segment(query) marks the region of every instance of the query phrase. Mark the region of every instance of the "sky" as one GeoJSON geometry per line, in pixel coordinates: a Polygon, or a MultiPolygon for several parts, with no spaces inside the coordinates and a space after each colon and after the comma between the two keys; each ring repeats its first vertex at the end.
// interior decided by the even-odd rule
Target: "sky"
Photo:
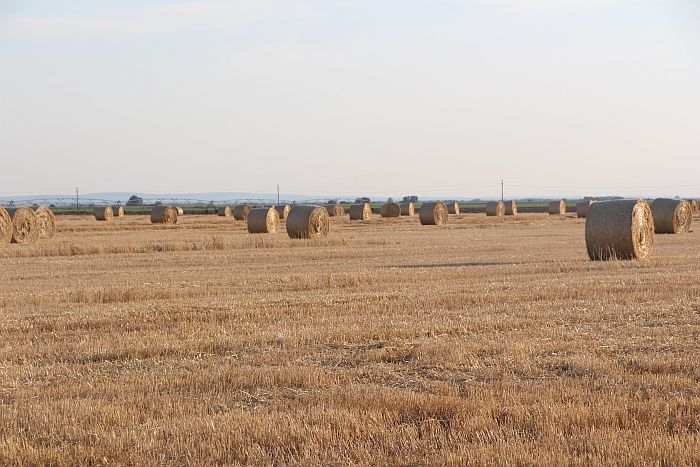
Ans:
{"type": "Polygon", "coordinates": [[[503,178],[507,197],[598,195],[647,196],[700,196],[700,2],[696,0],[217,0],[188,1],[119,0],[0,0],[0,196],[81,192],[127,191],[157,193],[239,192],[270,193],[278,183],[284,193],[445,197],[497,197],[503,178]]]}

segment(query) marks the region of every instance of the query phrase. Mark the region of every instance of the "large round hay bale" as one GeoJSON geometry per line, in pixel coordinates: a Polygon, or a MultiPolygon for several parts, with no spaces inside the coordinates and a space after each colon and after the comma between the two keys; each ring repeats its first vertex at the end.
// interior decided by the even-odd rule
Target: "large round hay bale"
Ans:
{"type": "Polygon", "coordinates": [[[176,224],[178,219],[178,211],[177,207],[173,206],[155,206],[152,210],[150,219],[152,223],[171,224],[176,224]]]}
{"type": "Polygon", "coordinates": [[[576,209],[577,217],[580,218],[586,218],[591,204],[592,204],[592,200],[585,200],[576,204],[576,209]]]}
{"type": "Polygon", "coordinates": [[[651,254],[654,241],[654,220],[649,204],[643,200],[617,200],[592,203],[589,207],[586,220],[585,233],[585,239],[588,253],[590,260],[633,259],[644,259],[651,254]]]}
{"type": "Polygon", "coordinates": [[[261,233],[278,233],[280,226],[280,221],[278,211],[273,207],[268,207],[266,208],[255,208],[250,210],[247,220],[247,226],[248,232],[252,234],[261,233]]]}
{"type": "Polygon", "coordinates": [[[372,211],[370,203],[364,203],[352,205],[349,211],[350,220],[367,220],[371,219],[372,211]]]}
{"type": "Polygon", "coordinates": [[[289,212],[286,224],[287,232],[290,238],[305,238],[309,239],[316,238],[323,238],[327,236],[330,228],[330,217],[327,210],[323,207],[307,205],[297,205],[289,212]]]}
{"type": "Polygon", "coordinates": [[[12,234],[12,218],[4,208],[0,206],[0,247],[8,244],[11,242],[12,234]]]}
{"type": "Polygon", "coordinates": [[[652,214],[654,221],[655,233],[660,234],[678,234],[690,231],[692,223],[692,209],[690,203],[684,200],[661,198],[653,200],[651,207],[652,214]]]}
{"type": "Polygon", "coordinates": [[[329,204],[325,206],[325,207],[330,217],[339,217],[344,215],[345,211],[343,207],[339,204],[329,204]]]}
{"type": "Polygon", "coordinates": [[[459,205],[455,200],[454,202],[450,202],[446,203],[448,210],[448,214],[460,214],[460,210],[459,205]]]}
{"type": "Polygon", "coordinates": [[[55,216],[51,209],[46,206],[39,206],[35,211],[37,219],[38,239],[50,239],[54,237],[56,230],[55,216]]]}
{"type": "Polygon", "coordinates": [[[97,221],[108,221],[112,220],[113,216],[113,211],[112,207],[106,206],[108,207],[96,207],[92,210],[95,217],[97,221]]]}
{"type": "Polygon", "coordinates": [[[385,218],[389,218],[400,217],[401,213],[401,206],[397,203],[387,203],[381,206],[380,213],[381,217],[385,218]]]}
{"type": "Polygon", "coordinates": [[[12,223],[12,231],[11,242],[19,244],[34,243],[38,239],[39,233],[37,222],[37,216],[34,210],[28,207],[23,207],[19,208],[15,208],[7,209],[7,213],[11,217],[12,223]]]}
{"type": "Polygon", "coordinates": [[[278,213],[279,218],[280,220],[285,219],[286,219],[292,207],[291,205],[286,204],[284,205],[279,205],[275,206],[275,208],[278,213]]]}
{"type": "Polygon", "coordinates": [[[517,206],[516,202],[513,200],[508,200],[510,201],[505,201],[504,206],[504,215],[507,216],[517,216],[518,213],[517,206]]]}
{"type": "Polygon", "coordinates": [[[413,203],[411,202],[408,202],[404,203],[400,203],[401,211],[401,215],[404,216],[413,216],[415,213],[415,207],[413,203]]]}
{"type": "Polygon", "coordinates": [[[116,206],[112,206],[113,217],[122,217],[125,215],[125,211],[123,206],[119,205],[114,205],[116,206]]]}
{"type": "Polygon", "coordinates": [[[223,206],[218,208],[217,212],[218,216],[225,217],[229,217],[232,215],[232,211],[230,207],[228,206],[223,206]]]}
{"type": "Polygon", "coordinates": [[[557,215],[562,216],[566,215],[566,203],[562,200],[558,201],[553,201],[549,203],[548,208],[548,213],[551,215],[557,215]]]}
{"type": "Polygon", "coordinates": [[[504,215],[506,207],[504,203],[499,201],[494,201],[492,202],[488,202],[486,206],[486,215],[490,217],[496,216],[499,217],[504,215]]]}
{"type": "Polygon", "coordinates": [[[242,204],[234,206],[233,211],[233,216],[236,220],[243,221],[247,220],[247,218],[251,209],[251,206],[247,204],[242,204]]]}
{"type": "Polygon", "coordinates": [[[445,225],[448,221],[448,206],[441,202],[428,202],[423,204],[419,212],[420,221],[422,225],[445,225]]]}

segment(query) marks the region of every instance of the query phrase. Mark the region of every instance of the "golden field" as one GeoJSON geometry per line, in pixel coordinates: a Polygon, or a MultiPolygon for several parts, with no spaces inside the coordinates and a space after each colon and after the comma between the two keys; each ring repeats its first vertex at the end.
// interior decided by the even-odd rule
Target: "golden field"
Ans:
{"type": "Polygon", "coordinates": [[[285,235],[248,235],[244,223],[214,216],[184,216],[176,226],[151,225],[147,216],[132,216],[101,223],[90,217],[58,216],[58,234],[50,241],[0,250],[0,464],[368,464],[413,463],[595,465],[700,465],[700,238],[697,234],[658,236],[649,261],[589,262],[586,252],[583,220],[537,214],[501,219],[469,214],[453,216],[446,227],[421,227],[417,217],[353,222],[333,217],[330,236],[320,241],[291,240],[285,235]]]}

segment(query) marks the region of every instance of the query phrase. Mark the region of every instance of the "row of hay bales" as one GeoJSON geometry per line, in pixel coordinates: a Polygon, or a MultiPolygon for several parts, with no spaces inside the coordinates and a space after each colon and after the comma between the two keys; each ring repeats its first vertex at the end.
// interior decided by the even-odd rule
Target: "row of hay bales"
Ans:
{"type": "MultiPolygon", "coordinates": [[[[181,207],[173,206],[156,206],[151,211],[150,219],[152,223],[172,224],[176,224],[178,217],[184,215],[184,211],[181,207]]],[[[123,206],[101,206],[93,208],[93,214],[96,220],[101,221],[110,221],[116,217],[122,217],[125,215],[123,206]]]]}
{"type": "Polygon", "coordinates": [[[0,206],[0,245],[6,245],[11,243],[22,244],[34,243],[38,240],[50,239],[54,237],[56,230],[55,216],[52,210],[45,206],[41,206],[34,209],[28,207],[12,208],[6,209],[0,206]]]}

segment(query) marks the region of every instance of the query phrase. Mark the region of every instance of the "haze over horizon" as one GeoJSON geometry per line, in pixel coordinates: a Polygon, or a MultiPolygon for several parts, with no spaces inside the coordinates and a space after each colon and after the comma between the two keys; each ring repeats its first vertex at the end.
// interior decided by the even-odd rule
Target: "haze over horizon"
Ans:
{"type": "Polygon", "coordinates": [[[501,178],[506,180],[507,197],[599,195],[642,196],[700,196],[700,141],[700,2],[689,0],[445,0],[153,1],[9,1],[0,4],[0,196],[57,193],[126,191],[160,193],[235,192],[271,193],[279,182],[284,192],[310,195],[408,195],[452,197],[499,197],[501,178]]]}

